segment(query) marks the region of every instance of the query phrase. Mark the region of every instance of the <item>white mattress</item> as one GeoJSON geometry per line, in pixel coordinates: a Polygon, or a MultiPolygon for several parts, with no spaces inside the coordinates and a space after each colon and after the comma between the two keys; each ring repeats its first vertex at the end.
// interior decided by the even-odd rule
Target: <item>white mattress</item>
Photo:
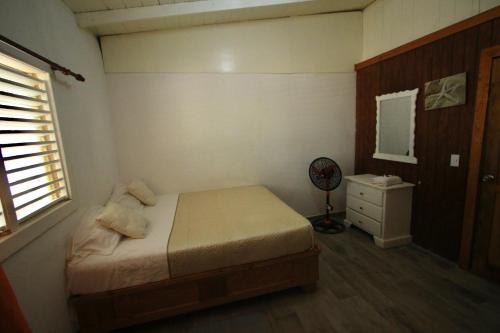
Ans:
{"type": "Polygon", "coordinates": [[[178,193],[158,195],[158,203],[152,207],[145,207],[143,213],[149,220],[149,229],[145,239],[134,239],[124,238],[117,247],[111,256],[91,255],[77,262],[70,262],[67,267],[68,287],[72,294],[87,294],[128,287],[161,280],[169,278],[169,271],[167,253],[167,246],[175,215],[178,198],[178,193]]]}

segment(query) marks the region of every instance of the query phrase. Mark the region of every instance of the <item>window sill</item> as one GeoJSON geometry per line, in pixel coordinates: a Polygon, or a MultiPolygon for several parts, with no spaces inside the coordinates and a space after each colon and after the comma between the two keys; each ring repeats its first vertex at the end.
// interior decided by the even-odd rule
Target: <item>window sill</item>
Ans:
{"type": "Polygon", "coordinates": [[[0,263],[4,261],[18,251],[24,247],[75,211],[77,208],[75,200],[70,199],[61,203],[23,223],[14,233],[0,237],[0,263]]]}

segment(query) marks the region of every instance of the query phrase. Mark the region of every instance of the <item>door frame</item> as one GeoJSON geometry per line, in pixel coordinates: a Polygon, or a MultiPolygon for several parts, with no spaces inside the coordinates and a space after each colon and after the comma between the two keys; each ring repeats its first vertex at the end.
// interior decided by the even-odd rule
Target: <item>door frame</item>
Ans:
{"type": "Polygon", "coordinates": [[[459,265],[465,269],[469,269],[471,264],[471,257],[474,232],[474,227],[476,222],[477,204],[477,200],[479,189],[479,182],[483,144],[485,125],[487,115],[489,91],[493,58],[500,57],[500,45],[481,50],[475,104],[475,110],[472,133],[470,151],[466,193],[460,252],[459,265]]]}

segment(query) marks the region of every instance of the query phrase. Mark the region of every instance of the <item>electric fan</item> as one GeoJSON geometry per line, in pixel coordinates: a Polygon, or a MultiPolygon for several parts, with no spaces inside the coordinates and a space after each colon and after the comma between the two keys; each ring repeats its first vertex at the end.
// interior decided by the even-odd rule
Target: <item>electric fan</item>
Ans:
{"type": "Polygon", "coordinates": [[[325,157],[316,158],[310,165],[309,170],[309,175],[312,182],[316,187],[326,192],[326,215],[317,220],[312,223],[315,230],[322,233],[335,234],[344,231],[345,227],[343,223],[338,223],[330,218],[330,213],[333,208],[330,202],[330,192],[337,188],[340,184],[342,179],[342,174],[340,168],[336,162],[329,158],[325,157]]]}

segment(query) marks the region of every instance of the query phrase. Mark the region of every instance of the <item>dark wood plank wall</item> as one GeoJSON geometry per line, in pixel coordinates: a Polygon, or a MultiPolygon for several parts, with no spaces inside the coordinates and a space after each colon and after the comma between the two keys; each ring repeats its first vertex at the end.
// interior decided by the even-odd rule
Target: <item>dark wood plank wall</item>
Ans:
{"type": "Polygon", "coordinates": [[[458,260],[461,235],[469,153],[480,50],[493,45],[500,44],[500,18],[493,20],[414,49],[407,52],[358,70],[357,75],[356,138],[355,173],[393,174],[401,176],[404,180],[417,184],[414,193],[412,225],[412,233],[415,243],[451,260],[458,260]],[[417,100],[415,151],[418,161],[417,165],[373,159],[375,144],[376,109],[375,96],[419,87],[419,92],[417,100]],[[467,101],[465,105],[428,111],[424,110],[423,90],[425,82],[462,72],[467,72],[467,101]],[[460,154],[460,168],[454,168],[449,166],[450,154],[460,154]]]}

